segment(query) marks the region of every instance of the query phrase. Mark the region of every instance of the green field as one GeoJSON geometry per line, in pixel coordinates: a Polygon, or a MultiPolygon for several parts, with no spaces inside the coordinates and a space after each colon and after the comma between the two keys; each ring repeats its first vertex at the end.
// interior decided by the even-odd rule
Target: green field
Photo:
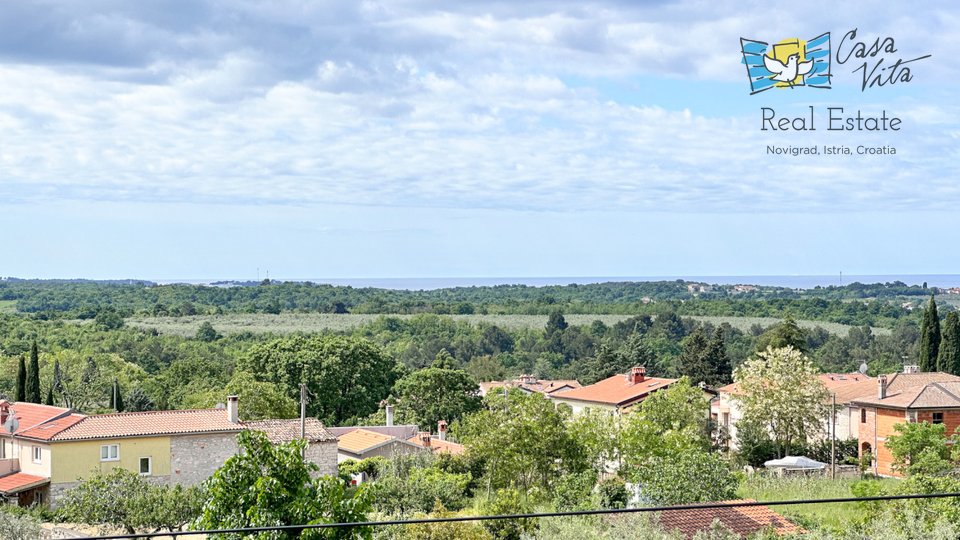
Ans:
{"type": "Polygon", "coordinates": [[[0,300],[0,314],[11,314],[16,312],[16,300],[0,300]]]}
{"type": "MultiPolygon", "coordinates": [[[[738,492],[739,497],[754,499],[762,502],[809,499],[843,498],[854,497],[850,488],[860,478],[796,477],[781,478],[757,474],[747,476],[740,486],[738,492]]],[[[775,511],[806,526],[816,525],[834,529],[843,529],[853,522],[861,520],[864,516],[864,509],[860,503],[847,502],[843,503],[789,505],[773,507],[775,511]]],[[[897,482],[891,479],[884,482],[897,482]]]]}
{"type": "MultiPolygon", "coordinates": [[[[126,320],[128,325],[141,328],[154,329],[161,333],[192,337],[203,322],[208,321],[222,334],[233,334],[243,332],[284,334],[296,332],[347,331],[375,320],[383,315],[372,314],[284,313],[279,315],[265,314],[233,314],[180,317],[134,317],[126,320]]],[[[451,319],[466,321],[474,324],[483,323],[492,324],[509,329],[544,327],[548,317],[544,315],[448,315],[451,319]]],[[[715,324],[726,322],[737,328],[745,331],[755,324],[766,327],[780,322],[775,318],[749,317],[695,316],[691,318],[715,324]]],[[[564,317],[570,325],[586,325],[598,319],[609,325],[628,319],[629,315],[569,314],[564,317]]],[[[842,324],[814,321],[798,321],[802,327],[809,328],[820,326],[832,333],[845,335],[850,327],[842,324]]],[[[874,328],[876,334],[887,334],[890,330],[874,328]]],[[[403,320],[414,315],[389,315],[403,320]]]]}

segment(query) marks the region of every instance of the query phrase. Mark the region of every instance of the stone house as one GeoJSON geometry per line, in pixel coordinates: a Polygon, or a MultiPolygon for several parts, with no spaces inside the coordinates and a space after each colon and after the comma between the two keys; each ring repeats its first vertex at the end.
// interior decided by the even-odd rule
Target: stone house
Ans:
{"type": "MultiPolygon", "coordinates": [[[[131,412],[84,416],[66,409],[25,403],[0,402],[0,416],[18,418],[19,427],[15,432],[3,436],[1,457],[11,456],[0,460],[0,495],[15,499],[22,505],[48,501],[54,503],[65,491],[95,473],[122,467],[157,483],[191,485],[199,483],[211,476],[226,460],[237,453],[236,435],[243,430],[254,429],[265,432],[272,442],[284,442],[299,437],[299,420],[272,420],[246,423],[239,420],[237,396],[230,396],[225,409],[131,412]]],[[[322,474],[336,474],[336,438],[317,421],[308,422],[308,458],[320,466],[322,474]]]]}

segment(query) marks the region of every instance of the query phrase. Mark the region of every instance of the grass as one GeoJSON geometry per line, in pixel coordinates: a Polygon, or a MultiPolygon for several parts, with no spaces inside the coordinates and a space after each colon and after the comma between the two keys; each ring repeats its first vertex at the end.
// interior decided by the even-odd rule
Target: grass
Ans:
{"type": "Polygon", "coordinates": [[[11,314],[16,313],[16,300],[0,300],[0,314],[11,314]]]}
{"type": "MultiPolygon", "coordinates": [[[[296,332],[347,331],[371,322],[382,316],[378,314],[283,313],[278,315],[266,314],[233,314],[178,317],[136,317],[127,319],[127,324],[136,327],[156,330],[161,333],[192,337],[203,322],[210,322],[218,332],[228,335],[243,332],[285,334],[296,332]]],[[[466,321],[472,324],[487,323],[510,329],[543,328],[547,321],[547,315],[485,315],[476,314],[472,315],[450,315],[444,316],[460,321],[466,321]]],[[[709,316],[695,316],[691,318],[716,325],[725,322],[746,332],[754,323],[766,327],[780,322],[777,318],[709,316]]],[[[570,325],[588,325],[598,319],[609,325],[628,319],[628,315],[569,314],[564,317],[570,325]]],[[[809,328],[820,326],[832,333],[845,335],[850,327],[842,324],[814,321],[797,321],[801,326],[809,328]]],[[[388,315],[406,320],[414,315],[388,315]]],[[[883,329],[873,329],[877,333],[890,332],[883,329]]]]}
{"type": "MultiPolygon", "coordinates": [[[[747,477],[741,484],[738,491],[739,497],[755,499],[762,502],[788,500],[838,498],[853,497],[851,487],[860,478],[798,477],[779,477],[756,474],[747,477]]],[[[847,502],[843,503],[792,505],[771,507],[775,511],[804,525],[815,524],[819,526],[834,529],[842,529],[851,523],[865,518],[865,513],[860,503],[847,502]]],[[[883,482],[897,482],[893,478],[883,482]]]]}

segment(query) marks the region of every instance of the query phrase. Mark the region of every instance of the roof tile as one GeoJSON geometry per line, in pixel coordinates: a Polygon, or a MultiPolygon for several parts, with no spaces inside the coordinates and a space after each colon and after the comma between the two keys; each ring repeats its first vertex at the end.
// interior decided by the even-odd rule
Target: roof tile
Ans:
{"type": "MultiPolygon", "coordinates": [[[[283,443],[301,439],[300,419],[272,419],[270,420],[263,420],[242,422],[243,426],[251,430],[264,432],[272,443],[283,443]]],[[[328,431],[320,421],[314,418],[305,418],[305,433],[307,442],[323,442],[336,441],[337,437],[328,431]]]]}
{"type": "Polygon", "coordinates": [[[225,409],[200,409],[198,410],[185,410],[130,412],[87,416],[79,422],[53,436],[51,440],[56,441],[98,439],[126,437],[152,436],[197,433],[222,432],[227,433],[240,431],[244,429],[243,425],[230,422],[225,409]]]}
{"type": "Polygon", "coordinates": [[[51,479],[47,478],[19,472],[0,477],[0,493],[10,495],[35,487],[48,483],[51,479]]]}
{"type": "Polygon", "coordinates": [[[668,386],[677,380],[653,377],[647,377],[639,383],[631,383],[625,375],[618,374],[590,385],[575,389],[555,392],[549,395],[553,398],[562,400],[566,399],[593,402],[614,405],[623,405],[642,398],[651,392],[668,386]]]}
{"type": "MultiPolygon", "coordinates": [[[[690,539],[694,537],[698,531],[709,530],[714,520],[719,519],[726,527],[743,538],[771,527],[778,535],[801,533],[805,531],[765,505],[759,506],[712,508],[680,510],[662,512],[659,516],[659,520],[662,527],[667,530],[679,530],[684,537],[690,539]]],[[[751,499],[719,501],[721,503],[757,502],[751,499]]]]}

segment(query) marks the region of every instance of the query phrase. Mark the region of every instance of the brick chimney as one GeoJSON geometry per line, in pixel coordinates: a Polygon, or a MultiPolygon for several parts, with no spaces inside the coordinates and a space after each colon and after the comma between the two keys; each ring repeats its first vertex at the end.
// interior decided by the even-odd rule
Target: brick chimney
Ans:
{"type": "Polygon", "coordinates": [[[629,375],[628,380],[631,384],[637,384],[643,382],[645,379],[645,367],[643,366],[632,367],[629,375]]]}
{"type": "Polygon", "coordinates": [[[386,421],[386,426],[391,428],[394,424],[394,405],[385,405],[386,421]]]}
{"type": "Polygon", "coordinates": [[[8,419],[10,410],[10,406],[8,401],[4,399],[5,400],[0,400],[0,426],[6,423],[7,419],[8,419]]]}
{"type": "Polygon", "coordinates": [[[228,419],[231,423],[238,424],[239,422],[239,410],[238,412],[239,399],[237,395],[232,395],[227,397],[226,409],[227,411],[228,419]]]}
{"type": "Polygon", "coordinates": [[[431,447],[431,436],[430,432],[423,431],[425,432],[419,432],[418,435],[422,445],[423,446],[428,448],[431,447]]]}
{"type": "Polygon", "coordinates": [[[438,423],[438,438],[441,442],[446,440],[447,425],[448,426],[447,422],[441,419],[438,423]]]}
{"type": "Polygon", "coordinates": [[[878,375],[878,399],[885,399],[887,392],[887,379],[886,375],[878,375]]]}

